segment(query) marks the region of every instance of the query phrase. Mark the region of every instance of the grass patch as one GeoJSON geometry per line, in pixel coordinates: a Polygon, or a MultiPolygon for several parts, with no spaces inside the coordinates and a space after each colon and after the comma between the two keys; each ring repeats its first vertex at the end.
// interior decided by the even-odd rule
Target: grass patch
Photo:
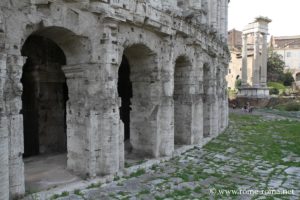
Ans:
{"type": "Polygon", "coordinates": [[[146,189],[143,190],[138,193],[138,197],[139,196],[150,194],[150,190],[146,189]]]}
{"type": "Polygon", "coordinates": [[[281,111],[300,111],[300,103],[294,102],[285,104],[280,104],[276,106],[275,105],[275,109],[277,109],[281,111]]]}
{"type": "Polygon", "coordinates": [[[121,191],[117,193],[118,195],[125,196],[129,194],[128,192],[121,191]]]}
{"type": "Polygon", "coordinates": [[[116,175],[115,174],[113,181],[117,181],[120,180],[120,177],[116,175]]]}
{"type": "Polygon", "coordinates": [[[202,188],[199,186],[198,186],[194,188],[194,192],[199,194],[202,193],[202,188]]]}
{"type": "Polygon", "coordinates": [[[284,157],[283,150],[288,152],[292,152],[300,157],[300,123],[295,121],[283,120],[275,120],[267,121],[258,116],[252,115],[245,115],[231,114],[230,118],[235,124],[241,138],[240,142],[236,144],[234,143],[230,146],[236,146],[239,150],[239,154],[243,159],[251,161],[251,160],[255,160],[258,155],[262,156],[263,160],[267,161],[273,164],[285,164],[281,162],[284,157]]]}
{"type": "Polygon", "coordinates": [[[185,188],[182,190],[176,190],[172,192],[165,195],[165,198],[172,198],[176,199],[186,197],[190,197],[192,193],[192,190],[189,188],[185,188]]]}
{"type": "Polygon", "coordinates": [[[159,166],[157,164],[153,164],[150,169],[156,172],[159,166]]]}
{"type": "Polygon", "coordinates": [[[204,149],[208,151],[219,152],[223,152],[229,147],[225,144],[219,143],[217,143],[213,141],[209,143],[204,146],[204,149]]]}
{"type": "Polygon", "coordinates": [[[79,196],[83,196],[83,192],[82,194],[81,190],[77,189],[75,191],[74,189],[74,194],[79,196]]]}
{"type": "Polygon", "coordinates": [[[100,182],[98,183],[93,183],[89,185],[86,189],[90,189],[97,188],[101,187],[102,184],[100,182]]]}
{"type": "Polygon", "coordinates": [[[65,197],[69,195],[69,192],[65,191],[60,194],[55,194],[49,198],[52,200],[57,199],[63,197],[65,197]]]}
{"type": "Polygon", "coordinates": [[[185,170],[181,170],[172,174],[173,177],[181,178],[183,181],[184,182],[189,182],[190,180],[191,171],[187,169],[183,169],[185,170]]]}
{"type": "Polygon", "coordinates": [[[130,178],[137,177],[138,177],[146,173],[145,169],[138,169],[137,171],[130,174],[130,178]]]}

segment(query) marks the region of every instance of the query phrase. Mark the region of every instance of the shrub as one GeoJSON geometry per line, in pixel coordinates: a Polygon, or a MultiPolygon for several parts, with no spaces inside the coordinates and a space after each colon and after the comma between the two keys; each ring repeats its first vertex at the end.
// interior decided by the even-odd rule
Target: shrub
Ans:
{"type": "Polygon", "coordinates": [[[288,111],[300,111],[300,104],[294,103],[290,103],[292,104],[288,104],[285,106],[285,110],[288,111]]]}
{"type": "Polygon", "coordinates": [[[279,90],[276,88],[270,88],[269,93],[270,91],[270,95],[278,95],[279,94],[279,90]]]}
{"type": "Polygon", "coordinates": [[[286,72],[288,73],[284,73],[282,77],[282,81],[285,86],[291,86],[294,81],[295,81],[293,77],[291,72],[286,72]]]}
{"type": "Polygon", "coordinates": [[[280,104],[275,107],[275,108],[279,110],[290,111],[300,111],[300,103],[292,102],[294,103],[280,104]]]}
{"type": "Polygon", "coordinates": [[[285,90],[286,87],[281,83],[279,82],[268,82],[268,87],[277,88],[279,90],[285,90]]]}
{"type": "Polygon", "coordinates": [[[274,95],[283,94],[285,92],[286,88],[282,83],[278,82],[268,82],[268,86],[270,89],[270,94],[276,94],[274,95]]]}
{"type": "Polygon", "coordinates": [[[232,89],[228,89],[228,98],[231,99],[235,99],[237,96],[237,91],[232,89]]]}

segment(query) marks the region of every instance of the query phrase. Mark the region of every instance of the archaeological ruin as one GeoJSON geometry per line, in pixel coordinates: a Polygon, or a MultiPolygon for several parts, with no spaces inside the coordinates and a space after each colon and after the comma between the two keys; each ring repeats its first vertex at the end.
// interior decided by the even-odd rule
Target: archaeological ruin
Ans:
{"type": "Polygon", "coordinates": [[[0,5],[0,174],[0,200],[19,198],[25,194],[26,180],[26,159],[38,156],[42,160],[44,155],[61,154],[65,156],[67,170],[83,177],[92,177],[113,174],[123,169],[128,155],[138,158],[152,158],[171,156],[176,146],[198,144],[205,138],[214,138],[228,126],[228,106],[225,77],[230,56],[227,46],[227,18],[228,0],[21,0],[1,0],[0,5]]]}
{"type": "Polygon", "coordinates": [[[268,44],[267,40],[268,32],[268,24],[272,21],[265,17],[257,17],[253,22],[248,24],[245,28],[242,33],[242,56],[241,79],[241,86],[239,89],[238,97],[257,98],[269,98],[269,89],[267,86],[267,70],[268,48],[268,44]]]}

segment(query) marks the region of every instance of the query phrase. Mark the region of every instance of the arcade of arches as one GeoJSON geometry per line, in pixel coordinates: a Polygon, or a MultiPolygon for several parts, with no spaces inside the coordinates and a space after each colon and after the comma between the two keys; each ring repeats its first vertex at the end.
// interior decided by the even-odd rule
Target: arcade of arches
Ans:
{"type": "MultiPolygon", "coordinates": [[[[173,154],[176,148],[186,145],[196,145],[208,141],[222,132],[228,126],[228,112],[225,76],[229,59],[226,43],[227,0],[219,8],[212,6],[202,6],[207,10],[195,18],[188,20],[175,17],[164,9],[189,9],[192,5],[185,5],[184,0],[177,4],[167,5],[168,0],[164,4],[152,3],[134,2],[135,6],[125,4],[116,8],[115,1],[99,1],[82,2],[69,0],[63,3],[59,2],[42,1],[26,3],[0,3],[0,8],[6,12],[0,13],[0,96],[0,149],[0,199],[13,199],[24,195],[30,184],[31,177],[27,173],[29,166],[27,161],[37,160],[41,163],[52,161],[56,155],[64,162],[60,168],[71,175],[70,180],[115,174],[123,170],[126,162],[169,156],[173,154]],[[200,21],[213,29],[204,30],[198,27],[200,21]],[[110,8],[118,14],[112,16],[110,8]],[[3,4],[11,9],[4,9],[3,4]],[[206,15],[211,12],[217,15],[206,15]]],[[[30,169],[31,175],[45,180],[44,171],[30,169]]]]}

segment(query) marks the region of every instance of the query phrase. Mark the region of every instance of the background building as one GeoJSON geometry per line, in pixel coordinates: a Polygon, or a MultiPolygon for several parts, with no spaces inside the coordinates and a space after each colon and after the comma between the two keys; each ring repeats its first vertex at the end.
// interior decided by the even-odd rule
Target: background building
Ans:
{"type": "Polygon", "coordinates": [[[292,73],[295,80],[297,86],[300,86],[300,35],[296,35],[298,36],[273,36],[271,37],[270,48],[275,52],[282,56],[282,60],[285,62],[286,68],[285,66],[285,71],[288,71],[292,73]]]}
{"type": "Polygon", "coordinates": [[[233,29],[228,32],[228,46],[230,51],[231,57],[230,64],[229,62],[228,74],[226,78],[226,79],[228,83],[228,88],[234,89],[235,87],[235,83],[238,78],[241,78],[241,74],[242,58],[241,54],[242,52],[242,32],[234,29],[233,29]]]}

